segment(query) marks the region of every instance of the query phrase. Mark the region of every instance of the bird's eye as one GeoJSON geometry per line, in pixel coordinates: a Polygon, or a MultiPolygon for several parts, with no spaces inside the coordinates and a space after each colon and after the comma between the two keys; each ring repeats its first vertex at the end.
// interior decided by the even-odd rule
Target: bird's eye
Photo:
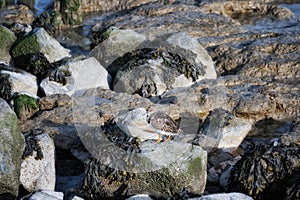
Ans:
{"type": "Polygon", "coordinates": [[[146,118],[147,122],[150,123],[150,117],[147,113],[146,118]]]}

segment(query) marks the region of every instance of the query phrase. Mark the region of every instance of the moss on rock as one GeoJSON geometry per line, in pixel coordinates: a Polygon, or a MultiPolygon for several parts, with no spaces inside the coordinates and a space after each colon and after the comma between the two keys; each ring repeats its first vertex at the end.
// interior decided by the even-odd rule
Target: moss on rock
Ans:
{"type": "Polygon", "coordinates": [[[39,43],[37,41],[37,36],[31,33],[17,41],[17,44],[13,47],[12,52],[12,56],[16,59],[21,56],[26,55],[32,54],[38,52],[40,49],[39,43]]]}
{"type": "Polygon", "coordinates": [[[14,100],[14,108],[15,112],[20,120],[24,120],[32,116],[37,110],[38,109],[37,100],[34,98],[24,94],[19,94],[14,100]]]}
{"type": "Polygon", "coordinates": [[[22,152],[24,148],[24,138],[20,131],[20,130],[17,118],[13,112],[9,107],[5,101],[0,99],[0,138],[1,136],[0,145],[0,175],[1,173],[0,180],[0,198],[6,199],[8,197],[12,197],[16,198],[18,193],[20,172],[21,164],[21,158],[22,152]]]}
{"type": "MultiPolygon", "coordinates": [[[[0,0],[0,8],[3,8],[5,5],[5,0],[0,0]]],[[[1,37],[0,36],[0,38],[1,38],[1,37]]]]}
{"type": "Polygon", "coordinates": [[[200,157],[197,157],[191,161],[189,165],[187,174],[192,174],[200,177],[202,173],[202,161],[200,157]]]}
{"type": "MultiPolygon", "coordinates": [[[[10,60],[10,56],[9,51],[12,45],[16,40],[17,39],[13,32],[12,32],[8,29],[5,27],[0,25],[0,45],[1,43],[0,50],[0,56],[1,60],[7,62],[8,64],[10,60]]],[[[0,5],[1,3],[1,1],[2,0],[0,0],[0,5]]],[[[1,9],[1,4],[0,6],[1,9]]]]}
{"type": "Polygon", "coordinates": [[[62,0],[61,3],[61,8],[60,13],[62,14],[63,20],[66,25],[71,25],[71,26],[75,25],[79,25],[81,24],[83,19],[82,12],[82,0],[62,0]]]}

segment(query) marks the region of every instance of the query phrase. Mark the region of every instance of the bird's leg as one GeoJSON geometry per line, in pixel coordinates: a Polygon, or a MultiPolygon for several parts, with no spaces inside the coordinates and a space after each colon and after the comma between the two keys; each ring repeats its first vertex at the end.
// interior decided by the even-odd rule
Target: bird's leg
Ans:
{"type": "Polygon", "coordinates": [[[168,135],[168,139],[167,137],[166,141],[170,141],[171,139],[171,135],[168,135]]]}
{"type": "Polygon", "coordinates": [[[161,135],[159,133],[157,142],[160,143],[161,141],[161,135]]]}

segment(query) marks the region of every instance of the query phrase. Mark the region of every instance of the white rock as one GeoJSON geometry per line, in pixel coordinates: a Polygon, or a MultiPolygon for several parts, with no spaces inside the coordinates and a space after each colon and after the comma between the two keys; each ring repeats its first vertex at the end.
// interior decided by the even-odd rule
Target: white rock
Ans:
{"type": "Polygon", "coordinates": [[[63,85],[54,81],[50,81],[48,77],[42,81],[40,85],[43,90],[47,96],[54,94],[67,94],[71,96],[75,93],[78,95],[82,94],[86,89],[102,87],[101,88],[105,89],[109,89],[110,87],[111,76],[108,73],[94,57],[90,57],[83,60],[69,62],[67,65],[60,67],[67,70],[71,73],[71,76],[69,77],[66,85],[63,85]]]}
{"type": "MultiPolygon", "coordinates": [[[[217,77],[213,60],[207,52],[200,44],[196,38],[191,36],[186,33],[182,32],[183,33],[176,33],[172,35],[167,39],[167,43],[175,47],[185,49],[190,51],[196,54],[195,63],[200,63],[204,66],[206,66],[205,73],[205,75],[198,78],[197,81],[199,81],[203,79],[216,79],[217,77]]],[[[177,85],[176,81],[174,87],[176,87],[176,83],[177,85]]]]}
{"type": "Polygon", "coordinates": [[[57,192],[49,190],[43,190],[41,191],[36,192],[28,198],[30,199],[28,200],[63,200],[64,195],[63,194],[62,192],[57,192]]]}
{"type": "Polygon", "coordinates": [[[152,200],[152,199],[149,195],[143,194],[137,194],[139,195],[135,195],[128,198],[125,200],[152,200]]]}
{"type": "Polygon", "coordinates": [[[22,153],[24,149],[24,137],[19,128],[19,123],[15,113],[14,112],[7,103],[6,101],[0,98],[0,159],[0,199],[5,199],[5,193],[12,196],[17,196],[20,184],[19,177],[22,153]]]}
{"type": "Polygon", "coordinates": [[[35,34],[37,38],[37,42],[38,42],[40,47],[40,51],[47,59],[50,63],[55,62],[67,57],[71,57],[70,50],[65,48],[61,46],[59,42],[53,38],[46,32],[44,28],[38,28],[34,30],[34,34],[35,34]]]}
{"type": "Polygon", "coordinates": [[[244,194],[240,193],[222,193],[220,194],[215,194],[207,195],[202,197],[196,198],[189,198],[189,200],[253,200],[253,198],[244,194]]]}
{"type": "Polygon", "coordinates": [[[37,94],[38,88],[37,81],[35,76],[25,71],[21,70],[18,69],[17,72],[8,71],[6,70],[2,70],[0,73],[3,74],[8,74],[11,82],[12,83],[10,87],[11,87],[12,92],[11,96],[12,95],[16,92],[22,93],[23,92],[30,94],[30,96],[36,96],[37,94]]]}
{"type": "Polygon", "coordinates": [[[39,190],[54,190],[55,186],[55,150],[54,143],[47,133],[42,133],[44,134],[37,135],[36,138],[39,142],[39,144],[42,150],[43,155],[43,159],[39,160],[35,160],[36,152],[34,151],[33,155],[26,158],[22,161],[21,167],[21,171],[20,180],[23,186],[26,190],[31,192],[39,190]]]}
{"type": "MultiPolygon", "coordinates": [[[[216,109],[212,111],[205,121],[203,127],[200,131],[200,136],[204,135],[209,138],[211,138],[215,140],[218,148],[222,149],[227,152],[231,152],[239,146],[252,128],[253,121],[251,120],[236,117],[227,111],[220,108],[221,109],[216,109]]],[[[204,144],[200,142],[199,144],[204,148],[204,144]]]]}
{"type": "Polygon", "coordinates": [[[145,36],[136,32],[132,30],[121,30],[117,28],[113,27],[111,27],[110,29],[105,32],[109,35],[108,39],[107,39],[100,44],[91,51],[90,56],[94,56],[101,64],[103,66],[106,68],[114,61],[118,58],[123,56],[125,53],[130,52],[136,49],[140,44],[146,40],[145,36]]]}

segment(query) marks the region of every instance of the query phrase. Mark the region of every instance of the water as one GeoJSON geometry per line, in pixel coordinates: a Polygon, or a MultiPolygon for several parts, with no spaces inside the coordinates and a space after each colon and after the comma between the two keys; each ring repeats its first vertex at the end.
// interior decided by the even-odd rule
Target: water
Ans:
{"type": "Polygon", "coordinates": [[[285,7],[289,9],[293,12],[293,16],[289,19],[281,20],[273,20],[266,18],[265,18],[255,21],[255,24],[244,24],[244,27],[248,30],[254,32],[259,32],[264,31],[268,32],[268,31],[276,33],[277,32],[282,32],[283,30],[289,32],[289,30],[299,29],[300,15],[300,4],[280,4],[280,6],[285,7]]]}
{"type": "Polygon", "coordinates": [[[28,6],[30,8],[34,10],[35,16],[36,17],[40,15],[43,11],[47,10],[48,7],[54,3],[54,0],[32,0],[28,1],[22,0],[14,0],[12,1],[7,1],[8,4],[13,4],[15,5],[20,4],[24,4],[28,6]]]}
{"type": "Polygon", "coordinates": [[[34,7],[35,9],[35,17],[39,16],[43,11],[47,10],[47,9],[50,5],[54,4],[54,0],[36,0],[35,3],[34,7]]]}

